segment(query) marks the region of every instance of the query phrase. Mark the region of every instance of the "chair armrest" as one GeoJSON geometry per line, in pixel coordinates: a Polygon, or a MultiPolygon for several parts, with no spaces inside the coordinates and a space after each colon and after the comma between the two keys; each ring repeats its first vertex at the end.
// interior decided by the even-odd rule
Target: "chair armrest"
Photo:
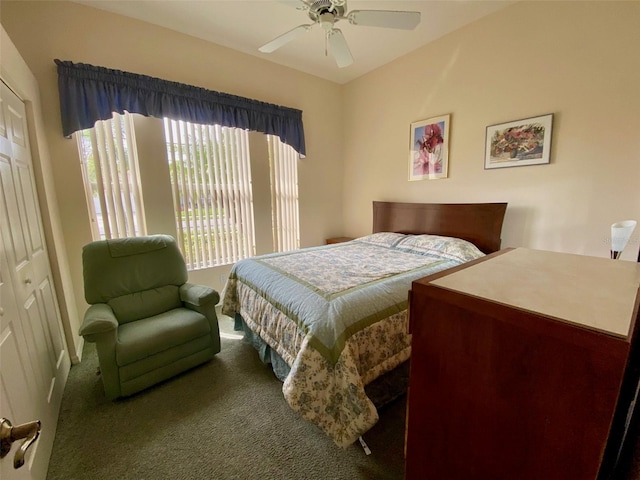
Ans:
{"type": "Polygon", "coordinates": [[[182,302],[195,306],[200,307],[207,305],[211,303],[215,306],[218,302],[220,297],[217,291],[209,287],[187,283],[186,283],[180,287],[180,298],[182,302]]]}
{"type": "Polygon", "coordinates": [[[216,306],[220,299],[218,292],[212,288],[200,285],[195,285],[186,283],[180,287],[180,298],[186,308],[197,312],[205,316],[210,325],[210,331],[212,343],[211,346],[214,354],[220,351],[220,342],[219,329],[216,311],[216,306]]]}
{"type": "Polygon", "coordinates": [[[115,331],[119,324],[110,306],[103,303],[90,305],[85,314],[84,319],[79,331],[79,334],[84,337],[89,336],[88,341],[94,341],[91,336],[105,333],[115,331]]]}

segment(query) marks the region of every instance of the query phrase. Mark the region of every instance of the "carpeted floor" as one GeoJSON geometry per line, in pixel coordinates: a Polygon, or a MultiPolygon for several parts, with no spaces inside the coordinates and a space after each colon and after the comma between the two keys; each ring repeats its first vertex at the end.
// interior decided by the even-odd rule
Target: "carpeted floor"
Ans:
{"type": "MultiPolygon", "coordinates": [[[[105,399],[100,378],[95,374],[98,364],[94,344],[86,344],[84,362],[72,367],[65,392],[47,480],[166,480],[209,479],[276,480],[356,480],[401,480],[404,476],[404,429],[406,396],[400,398],[380,410],[380,422],[364,436],[374,454],[367,456],[357,443],[344,450],[338,447],[316,427],[301,419],[287,404],[281,392],[282,383],[259,360],[253,348],[243,343],[232,330],[231,319],[221,316],[222,350],[211,362],[127,399],[112,402],[105,399]]],[[[630,456],[614,480],[640,480],[640,440],[630,456]]],[[[634,438],[640,437],[640,425],[635,425],[634,438]]]]}
{"type": "Polygon", "coordinates": [[[223,337],[231,332],[231,319],[223,318],[221,324],[223,333],[222,350],[211,362],[127,399],[111,402],[104,398],[100,377],[95,374],[98,364],[94,344],[86,344],[83,363],[72,367],[63,400],[48,476],[48,480],[109,480],[256,479],[265,480],[274,479],[307,480],[402,479],[404,475],[404,421],[406,397],[402,397],[380,410],[381,421],[364,437],[374,454],[367,456],[357,444],[342,450],[316,427],[300,418],[287,404],[281,392],[282,383],[259,360],[253,348],[236,339],[223,337]]]}

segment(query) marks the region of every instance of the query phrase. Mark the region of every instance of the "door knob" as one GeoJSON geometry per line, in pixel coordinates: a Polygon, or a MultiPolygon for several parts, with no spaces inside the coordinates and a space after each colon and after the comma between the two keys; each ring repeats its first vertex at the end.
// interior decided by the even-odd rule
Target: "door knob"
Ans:
{"type": "Polygon", "coordinates": [[[24,466],[24,458],[27,450],[37,439],[39,435],[42,423],[38,420],[19,425],[13,426],[9,420],[5,418],[0,418],[0,458],[4,458],[8,454],[11,449],[13,441],[24,439],[24,440],[14,457],[14,469],[24,466]]]}
{"type": "Polygon", "coordinates": [[[29,285],[33,282],[32,281],[31,279],[27,277],[26,279],[25,277],[24,283],[28,285],[29,285]]]}

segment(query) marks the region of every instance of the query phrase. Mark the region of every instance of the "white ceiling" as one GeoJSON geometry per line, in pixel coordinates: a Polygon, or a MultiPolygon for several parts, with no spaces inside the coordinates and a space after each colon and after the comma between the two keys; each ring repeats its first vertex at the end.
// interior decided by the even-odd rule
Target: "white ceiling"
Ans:
{"type": "Polygon", "coordinates": [[[325,43],[323,30],[317,26],[273,53],[265,54],[258,51],[260,46],[298,25],[312,23],[306,13],[296,9],[300,1],[276,0],[76,0],[83,4],[141,20],[193,36],[342,84],[350,81],[473,21],[513,3],[506,0],[429,0],[425,1],[377,0],[348,0],[348,10],[404,10],[421,12],[421,23],[412,31],[350,25],[347,21],[339,21],[338,26],[343,32],[354,58],[354,63],[347,68],[338,68],[331,56],[325,56],[325,43]]]}

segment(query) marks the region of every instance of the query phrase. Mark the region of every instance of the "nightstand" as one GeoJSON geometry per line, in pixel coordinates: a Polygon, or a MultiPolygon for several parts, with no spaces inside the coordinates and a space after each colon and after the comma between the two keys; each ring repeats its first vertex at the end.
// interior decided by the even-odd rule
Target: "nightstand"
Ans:
{"type": "Polygon", "coordinates": [[[638,314],[640,265],[632,262],[519,248],[505,250],[413,282],[410,294],[410,326],[412,346],[407,414],[408,418],[406,479],[475,479],[501,480],[582,479],[608,478],[626,435],[628,416],[638,384],[638,314]]]}
{"type": "Polygon", "coordinates": [[[351,237],[333,237],[335,238],[330,238],[326,239],[326,243],[327,245],[332,244],[347,242],[355,239],[351,237]]]}

